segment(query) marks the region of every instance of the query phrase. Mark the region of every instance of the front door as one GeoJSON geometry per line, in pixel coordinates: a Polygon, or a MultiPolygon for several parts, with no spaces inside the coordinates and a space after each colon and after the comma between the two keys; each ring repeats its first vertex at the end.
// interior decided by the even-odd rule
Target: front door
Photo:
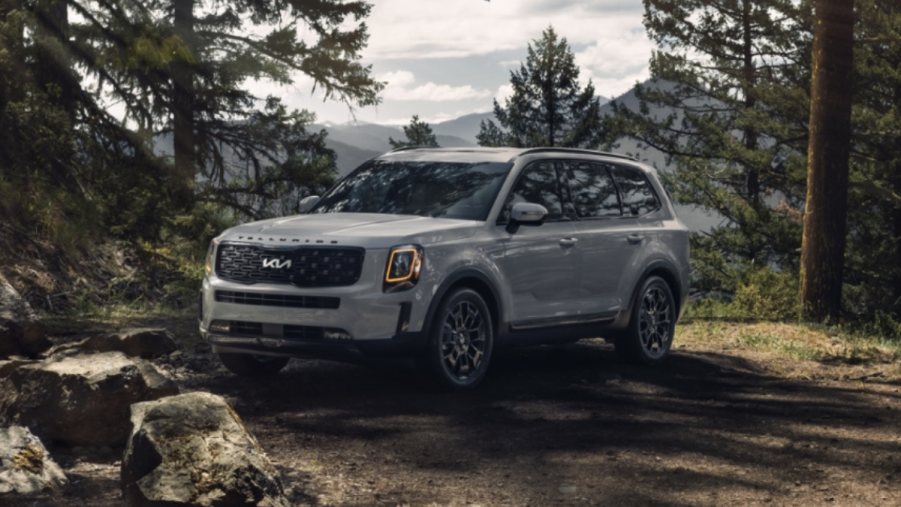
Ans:
{"type": "Polygon", "coordinates": [[[573,303],[578,291],[574,288],[579,261],[579,246],[575,238],[575,223],[564,211],[564,196],[559,175],[554,162],[535,162],[524,169],[505,201],[505,206],[499,219],[498,232],[504,244],[505,252],[500,268],[510,290],[512,299],[511,324],[514,328],[535,327],[572,315],[574,311],[573,303]],[[518,202],[529,202],[543,205],[549,211],[545,223],[539,226],[521,226],[512,234],[505,230],[511,207],[518,202]]]}

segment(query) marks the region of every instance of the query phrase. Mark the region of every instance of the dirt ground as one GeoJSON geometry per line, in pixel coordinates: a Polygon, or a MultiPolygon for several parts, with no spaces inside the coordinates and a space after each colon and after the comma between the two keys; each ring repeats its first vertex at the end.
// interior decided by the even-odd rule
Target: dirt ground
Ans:
{"type": "MultiPolygon", "coordinates": [[[[847,365],[816,364],[816,379],[788,379],[771,374],[765,356],[737,349],[724,352],[678,349],[662,367],[648,368],[623,365],[601,339],[569,345],[511,350],[494,359],[487,381],[475,392],[442,394],[406,365],[352,365],[321,361],[295,360],[279,376],[261,380],[240,379],[223,370],[205,346],[186,340],[182,356],[156,362],[162,371],[179,382],[183,391],[202,390],[226,396],[273,461],[294,504],[306,506],[734,506],[738,506],[901,506],[901,385],[894,375],[847,375],[847,365]]],[[[121,506],[118,480],[120,449],[69,449],[57,447],[50,450],[72,482],[65,490],[37,498],[0,498],[2,505],[121,506]]]]}

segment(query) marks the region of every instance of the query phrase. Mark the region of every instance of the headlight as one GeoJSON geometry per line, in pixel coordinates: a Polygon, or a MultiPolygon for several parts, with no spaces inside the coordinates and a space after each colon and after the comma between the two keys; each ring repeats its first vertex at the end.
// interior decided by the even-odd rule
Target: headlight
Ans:
{"type": "Polygon", "coordinates": [[[205,274],[210,275],[213,271],[213,258],[217,244],[219,243],[218,239],[213,239],[210,244],[206,255],[205,266],[205,274]]]}
{"type": "Polygon", "coordinates": [[[402,246],[394,247],[390,250],[384,281],[383,288],[386,292],[393,292],[411,289],[417,282],[419,277],[423,259],[423,251],[422,247],[411,245],[406,245],[402,246]]]}

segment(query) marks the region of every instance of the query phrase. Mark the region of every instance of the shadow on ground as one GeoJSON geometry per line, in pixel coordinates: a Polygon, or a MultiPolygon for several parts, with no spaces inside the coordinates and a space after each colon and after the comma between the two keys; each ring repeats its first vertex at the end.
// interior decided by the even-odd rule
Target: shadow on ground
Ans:
{"type": "Polygon", "coordinates": [[[466,505],[700,505],[901,505],[901,427],[897,416],[901,403],[896,386],[788,381],[767,375],[756,363],[741,357],[708,353],[676,353],[660,368],[624,366],[607,345],[590,343],[512,350],[495,359],[489,379],[475,392],[442,394],[410,368],[358,366],[319,361],[298,361],[277,377],[253,381],[224,374],[209,379],[202,388],[227,396],[279,466],[289,484],[304,492],[299,502],[323,505],[466,505]]]}

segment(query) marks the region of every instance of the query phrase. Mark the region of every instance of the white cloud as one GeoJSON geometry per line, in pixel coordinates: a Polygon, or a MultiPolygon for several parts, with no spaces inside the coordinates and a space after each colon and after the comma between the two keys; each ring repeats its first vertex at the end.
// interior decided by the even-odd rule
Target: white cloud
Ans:
{"type": "Polygon", "coordinates": [[[495,100],[502,106],[504,107],[506,99],[513,95],[513,88],[512,84],[508,83],[500,86],[495,94],[495,100]]]}
{"type": "Polygon", "coordinates": [[[441,85],[430,82],[414,87],[415,77],[410,71],[396,71],[386,73],[378,76],[378,80],[388,82],[382,93],[382,97],[387,100],[406,101],[414,100],[436,102],[455,101],[491,97],[490,90],[477,89],[469,85],[457,86],[441,85]]]}
{"type": "Polygon", "coordinates": [[[643,31],[632,30],[613,37],[602,37],[582,51],[575,54],[575,59],[580,68],[580,81],[583,86],[591,79],[598,94],[613,98],[627,91],[638,81],[646,80],[649,76],[648,63],[651,52],[655,47],[643,31]]]}
{"type": "Polygon", "coordinates": [[[382,0],[375,2],[367,23],[371,31],[368,46],[363,52],[365,59],[461,57],[524,47],[527,42],[541,37],[541,32],[551,25],[572,44],[588,44],[597,40],[599,34],[610,37],[635,29],[642,29],[642,4],[636,0],[526,0],[486,2],[474,0],[450,0],[442,2],[428,2],[409,0],[382,0]]]}

